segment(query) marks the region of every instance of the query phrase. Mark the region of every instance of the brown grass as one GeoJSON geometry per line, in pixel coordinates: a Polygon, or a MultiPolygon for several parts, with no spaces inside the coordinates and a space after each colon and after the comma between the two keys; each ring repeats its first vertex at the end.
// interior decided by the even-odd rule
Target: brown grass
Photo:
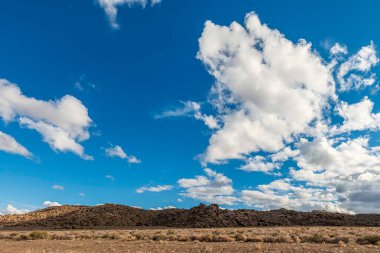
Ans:
{"type": "Polygon", "coordinates": [[[167,242],[186,242],[229,243],[233,242],[246,243],[285,244],[301,244],[305,243],[318,244],[333,244],[343,247],[347,245],[380,245],[380,228],[340,227],[284,227],[282,228],[276,227],[274,228],[240,228],[196,229],[163,229],[119,230],[81,230],[53,231],[34,231],[30,232],[24,231],[0,231],[0,240],[22,241],[23,240],[59,240],[63,241],[70,240],[77,240],[81,241],[88,240],[110,240],[130,242],[148,241],[167,242]]]}

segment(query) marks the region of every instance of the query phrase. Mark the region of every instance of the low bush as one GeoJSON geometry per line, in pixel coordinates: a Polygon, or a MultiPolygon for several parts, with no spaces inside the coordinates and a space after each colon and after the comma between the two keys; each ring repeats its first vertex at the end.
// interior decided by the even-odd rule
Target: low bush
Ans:
{"type": "Polygon", "coordinates": [[[30,239],[34,240],[43,239],[47,239],[49,236],[48,232],[44,231],[34,231],[29,234],[30,239]]]}
{"type": "Polygon", "coordinates": [[[380,235],[367,235],[363,237],[357,239],[357,243],[360,244],[374,244],[374,245],[379,243],[380,241],[380,235]]]}

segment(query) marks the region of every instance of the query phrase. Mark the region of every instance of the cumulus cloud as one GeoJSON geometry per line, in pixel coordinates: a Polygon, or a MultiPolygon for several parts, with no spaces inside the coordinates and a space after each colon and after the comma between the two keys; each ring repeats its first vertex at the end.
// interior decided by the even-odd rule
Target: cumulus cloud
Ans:
{"type": "Polygon", "coordinates": [[[234,21],[229,27],[216,25],[210,21],[206,22],[204,30],[200,39],[198,57],[206,66],[210,74],[215,77],[217,85],[212,91],[216,92],[218,97],[228,97],[219,100],[218,107],[230,107],[220,116],[223,122],[222,128],[213,134],[203,159],[207,162],[216,163],[221,160],[230,159],[239,159],[252,152],[260,150],[274,152],[284,148],[284,143],[289,141],[320,117],[328,99],[334,96],[334,87],[329,68],[325,65],[320,57],[311,50],[311,45],[303,39],[295,44],[284,37],[279,31],[271,29],[260,22],[257,14],[251,13],[246,16],[245,28],[234,21]],[[220,106],[220,100],[228,105],[220,106]]]}
{"type": "Polygon", "coordinates": [[[343,125],[338,128],[337,131],[338,133],[356,130],[375,129],[380,127],[380,114],[372,112],[374,104],[368,97],[364,97],[360,102],[353,104],[349,104],[343,101],[337,106],[336,110],[339,116],[341,116],[344,120],[343,125]]]}
{"type": "Polygon", "coordinates": [[[345,62],[341,64],[338,70],[337,77],[340,84],[340,91],[346,91],[352,89],[359,89],[366,86],[369,86],[375,83],[375,74],[370,74],[368,73],[374,66],[378,64],[379,60],[373,41],[367,46],[362,47],[356,54],[352,56],[345,62]],[[367,74],[364,77],[361,73],[367,74]]]}
{"type": "Polygon", "coordinates": [[[272,171],[280,168],[278,164],[273,162],[267,161],[267,159],[263,156],[257,155],[257,156],[250,158],[248,158],[245,165],[239,168],[242,170],[250,172],[261,172],[268,173],[272,172],[272,171]]]}
{"type": "Polygon", "coordinates": [[[11,154],[15,154],[20,155],[26,158],[30,158],[29,159],[33,157],[33,155],[29,150],[19,143],[11,136],[0,131],[0,150],[11,154]]]}
{"type": "Polygon", "coordinates": [[[119,29],[119,25],[116,20],[117,18],[118,7],[121,6],[126,5],[129,7],[136,5],[142,6],[144,9],[149,2],[151,6],[153,6],[161,2],[161,0],[109,0],[97,0],[99,5],[103,8],[113,29],[119,29]]]}
{"type": "Polygon", "coordinates": [[[189,179],[185,178],[178,180],[178,184],[184,191],[180,194],[183,196],[212,203],[231,205],[235,204],[237,200],[233,195],[235,191],[232,185],[232,180],[221,173],[218,173],[208,168],[204,169],[206,176],[198,176],[189,179]]]}
{"type": "Polygon", "coordinates": [[[0,79],[0,116],[5,122],[18,121],[21,125],[39,132],[43,137],[44,141],[48,143],[50,147],[57,151],[70,151],[80,156],[85,159],[91,159],[91,156],[85,155],[83,147],[78,143],[87,140],[90,136],[88,129],[92,122],[88,114],[88,110],[79,100],[74,97],[67,95],[56,101],[45,101],[30,97],[25,96],[17,85],[10,82],[4,79],[0,79]]]}
{"type": "Polygon", "coordinates": [[[136,164],[141,163],[141,160],[140,160],[136,157],[132,155],[127,155],[124,151],[121,146],[116,145],[105,149],[105,152],[107,156],[112,157],[117,157],[126,160],[130,163],[132,164],[136,164]]]}
{"type": "Polygon", "coordinates": [[[47,208],[48,207],[54,207],[61,206],[63,205],[57,202],[51,201],[44,201],[43,206],[47,208]]]}
{"type": "Polygon", "coordinates": [[[295,209],[307,211],[318,210],[326,210],[334,212],[347,212],[347,210],[339,208],[335,204],[338,200],[335,195],[328,191],[315,188],[309,188],[301,186],[295,186],[289,183],[289,180],[285,180],[276,180],[266,185],[259,185],[257,190],[243,190],[241,193],[241,199],[244,204],[260,209],[269,210],[282,208],[295,209]]]}
{"type": "Polygon", "coordinates": [[[377,186],[380,182],[380,147],[371,141],[372,133],[379,130],[380,116],[375,110],[375,103],[368,97],[364,97],[358,102],[341,100],[342,93],[354,92],[376,82],[372,69],[379,61],[374,43],[365,46],[352,56],[348,56],[347,46],[337,43],[331,48],[329,61],[321,58],[311,44],[302,38],[296,43],[289,40],[280,32],[261,23],[257,15],[251,12],[246,18],[244,26],[234,22],[229,26],[219,26],[207,20],[199,43],[198,59],[205,65],[208,71],[215,79],[215,84],[211,87],[209,101],[215,110],[211,115],[218,120],[219,128],[212,132],[207,149],[201,157],[203,164],[212,163],[216,164],[225,163],[232,159],[237,159],[246,163],[238,167],[242,171],[281,175],[283,178],[238,192],[232,188],[232,181],[225,182],[226,191],[215,195],[213,191],[222,191],[223,187],[209,187],[212,183],[210,171],[206,171],[207,176],[199,176],[189,179],[182,179],[177,182],[185,190],[182,195],[210,202],[217,202],[216,196],[221,195],[232,199],[229,204],[240,203],[262,209],[284,208],[303,210],[323,209],[340,212],[378,212],[380,206],[377,200],[380,194],[377,186]]]}
{"type": "Polygon", "coordinates": [[[69,133],[62,129],[46,123],[42,121],[34,121],[28,118],[22,117],[19,120],[21,125],[27,128],[35,130],[40,133],[43,137],[43,139],[53,150],[63,152],[71,152],[77,155],[86,160],[93,160],[93,157],[85,154],[84,151],[84,147],[76,142],[70,135],[69,133]]]}
{"type": "Polygon", "coordinates": [[[4,210],[1,210],[0,214],[7,215],[23,214],[29,212],[30,212],[30,210],[24,209],[19,209],[10,204],[8,204],[4,210]]]}
{"type": "Polygon", "coordinates": [[[139,194],[146,192],[158,192],[172,190],[173,188],[173,186],[171,185],[156,185],[158,186],[146,187],[141,187],[136,190],[136,193],[141,193],[139,194]]]}

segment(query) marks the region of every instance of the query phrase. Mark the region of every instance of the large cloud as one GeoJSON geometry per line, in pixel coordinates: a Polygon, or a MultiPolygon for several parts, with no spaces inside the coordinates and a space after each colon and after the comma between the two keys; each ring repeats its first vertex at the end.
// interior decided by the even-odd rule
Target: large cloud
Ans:
{"type": "Polygon", "coordinates": [[[295,44],[285,38],[279,31],[271,29],[261,23],[256,14],[252,13],[247,15],[245,28],[237,23],[233,23],[228,27],[215,25],[211,21],[207,21],[202,35],[199,41],[199,49],[198,58],[207,66],[209,73],[215,77],[217,84],[223,88],[213,90],[226,92],[229,97],[227,107],[236,109],[225,111],[221,116],[224,126],[211,137],[209,146],[203,158],[207,162],[216,162],[227,159],[240,158],[245,155],[258,150],[277,151],[284,147],[284,143],[290,141],[294,135],[301,133],[316,119],[320,118],[327,101],[330,97],[334,97],[334,87],[329,68],[323,63],[322,59],[311,50],[311,45],[302,40],[295,44]]]}
{"type": "Polygon", "coordinates": [[[362,199],[367,204],[364,206],[353,203],[359,201],[358,196],[365,193],[369,196],[373,196],[380,193],[377,186],[380,182],[380,147],[376,146],[369,146],[367,138],[359,137],[360,138],[345,140],[336,140],[323,138],[310,141],[304,140],[297,145],[300,151],[300,155],[294,158],[297,162],[299,169],[291,171],[291,175],[295,180],[307,182],[308,186],[316,188],[329,189],[339,198],[339,206],[346,208],[348,210],[359,212],[378,211],[379,206],[376,200],[362,199]]]}
{"type": "MultiPolygon", "coordinates": [[[[234,158],[246,162],[238,168],[248,172],[265,173],[279,176],[283,178],[238,192],[231,188],[223,195],[234,199],[227,204],[243,203],[261,209],[287,208],[302,210],[325,209],[330,211],[347,212],[379,212],[380,207],[378,203],[380,178],[380,147],[375,144],[377,140],[372,141],[373,133],[379,130],[380,118],[374,103],[369,96],[369,92],[358,101],[356,91],[374,84],[376,76],[371,71],[379,61],[374,43],[363,47],[354,56],[349,56],[347,47],[337,43],[331,48],[329,61],[323,59],[311,48],[311,44],[302,39],[295,43],[288,40],[280,32],[262,24],[256,14],[252,13],[247,15],[244,27],[235,22],[228,26],[219,26],[207,21],[199,43],[198,58],[203,62],[215,80],[209,100],[216,110],[213,116],[221,126],[210,137],[209,145],[203,156],[203,163],[222,163],[234,158]],[[349,102],[340,100],[344,91],[345,100],[353,95],[349,102]]],[[[178,181],[187,190],[186,195],[200,200],[213,201],[212,196],[199,194],[198,188],[208,191],[209,178],[201,175],[195,178],[178,181]]],[[[231,186],[232,182],[225,184],[231,186]]]]}
{"type": "Polygon", "coordinates": [[[314,210],[326,210],[336,212],[347,212],[347,210],[337,207],[336,203],[338,199],[331,191],[315,188],[311,188],[300,186],[295,186],[291,184],[290,180],[276,180],[266,185],[259,185],[257,190],[243,190],[241,193],[241,199],[244,204],[258,208],[267,210],[283,208],[303,210],[311,211],[314,210]]]}
{"type": "Polygon", "coordinates": [[[5,122],[18,121],[21,125],[39,132],[43,137],[44,141],[48,143],[54,150],[61,151],[70,151],[80,156],[85,159],[92,159],[92,157],[85,154],[83,147],[78,143],[88,139],[90,136],[88,129],[92,122],[88,114],[88,110],[79,100],[74,97],[67,95],[58,100],[53,101],[51,100],[47,101],[41,100],[31,97],[25,96],[17,85],[4,79],[0,79],[0,116],[5,122]]]}

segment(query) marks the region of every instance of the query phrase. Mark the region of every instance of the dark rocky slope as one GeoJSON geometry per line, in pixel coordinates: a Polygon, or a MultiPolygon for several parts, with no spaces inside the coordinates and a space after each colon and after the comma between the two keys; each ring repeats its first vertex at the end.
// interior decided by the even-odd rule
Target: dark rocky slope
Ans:
{"type": "Polygon", "coordinates": [[[300,212],[284,209],[268,211],[242,210],[227,210],[221,209],[216,205],[207,206],[202,204],[187,210],[185,209],[169,209],[157,211],[146,210],[120,205],[106,204],[106,205],[90,207],[86,206],[71,206],[53,207],[21,215],[12,215],[0,216],[0,228],[37,228],[58,229],[101,228],[117,228],[143,226],[186,227],[202,228],[219,227],[284,226],[380,226],[380,214],[366,214],[352,215],[337,213],[331,213],[322,211],[304,212],[300,212]]]}

